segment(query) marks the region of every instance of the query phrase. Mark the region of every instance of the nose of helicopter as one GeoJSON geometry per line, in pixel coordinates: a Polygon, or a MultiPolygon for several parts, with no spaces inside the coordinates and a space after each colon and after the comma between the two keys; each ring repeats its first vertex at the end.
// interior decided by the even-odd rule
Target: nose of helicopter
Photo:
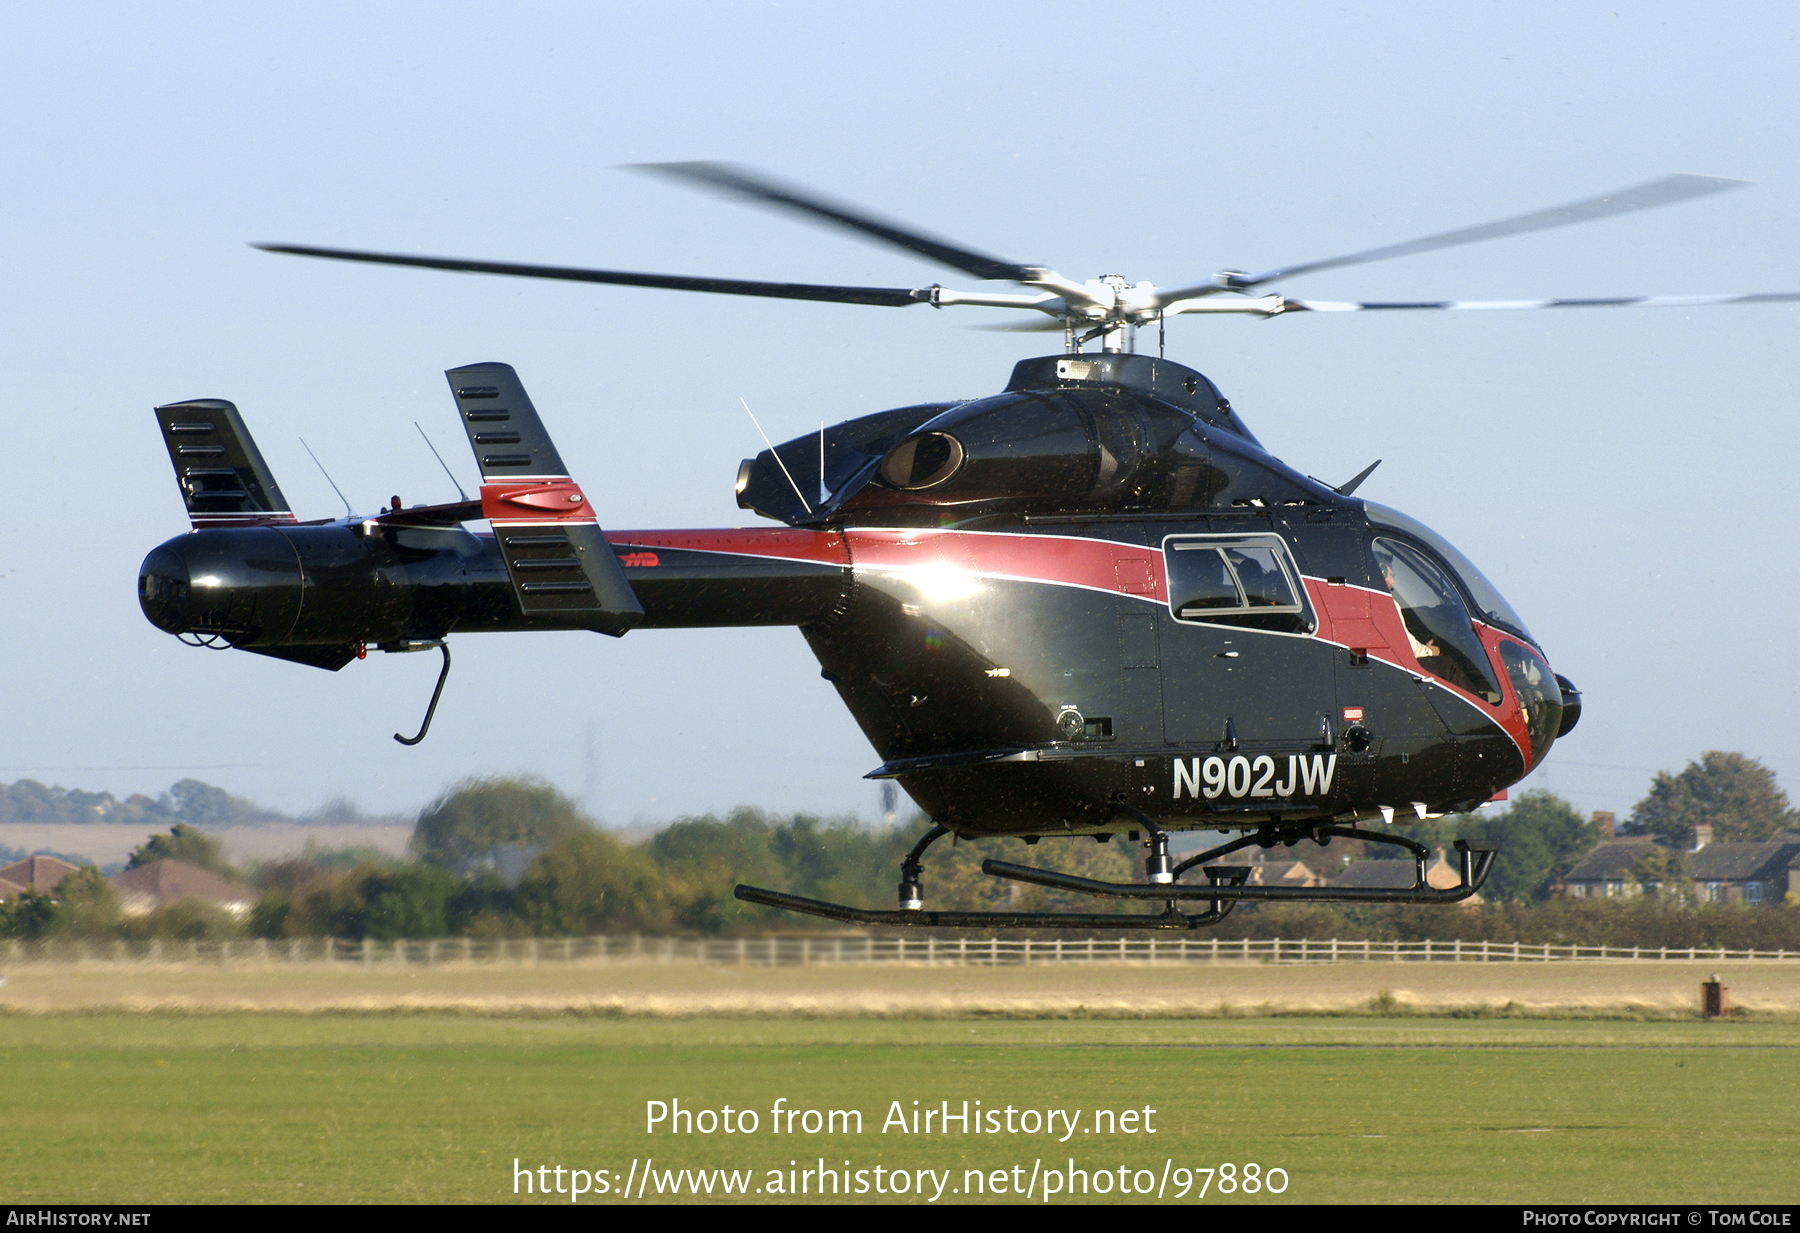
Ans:
{"type": "Polygon", "coordinates": [[[1574,729],[1578,722],[1582,711],[1582,692],[1566,677],[1560,674],[1555,674],[1555,679],[1561,691],[1561,717],[1556,737],[1561,738],[1574,729]]]}

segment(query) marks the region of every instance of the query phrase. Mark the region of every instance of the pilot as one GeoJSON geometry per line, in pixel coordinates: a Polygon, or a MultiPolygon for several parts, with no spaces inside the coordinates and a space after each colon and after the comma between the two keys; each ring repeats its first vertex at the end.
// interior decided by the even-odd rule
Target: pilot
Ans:
{"type": "Polygon", "coordinates": [[[1415,657],[1421,660],[1440,655],[1441,650],[1435,641],[1429,639],[1422,641],[1413,633],[1412,624],[1415,619],[1412,609],[1400,595],[1396,588],[1392,564],[1390,560],[1383,560],[1382,565],[1385,584],[1390,592],[1394,594],[1400,606],[1403,619],[1403,625],[1415,657]]]}

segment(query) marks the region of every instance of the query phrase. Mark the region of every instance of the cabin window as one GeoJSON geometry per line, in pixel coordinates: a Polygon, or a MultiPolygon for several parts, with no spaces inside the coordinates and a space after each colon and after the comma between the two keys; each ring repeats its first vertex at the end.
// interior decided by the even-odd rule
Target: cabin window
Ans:
{"type": "Polygon", "coordinates": [[[1237,625],[1286,632],[1311,632],[1313,624],[1295,565],[1280,537],[1272,535],[1228,537],[1170,537],[1164,544],[1170,612],[1178,621],[1237,625]]]}

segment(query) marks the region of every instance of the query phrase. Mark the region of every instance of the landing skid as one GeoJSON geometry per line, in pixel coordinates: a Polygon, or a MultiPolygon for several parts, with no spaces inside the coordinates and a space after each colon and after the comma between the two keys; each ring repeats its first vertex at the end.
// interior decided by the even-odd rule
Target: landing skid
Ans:
{"type": "Polygon", "coordinates": [[[1457,887],[1438,889],[1427,884],[1425,867],[1431,853],[1424,845],[1403,837],[1338,825],[1264,829],[1189,858],[1171,870],[1165,833],[1143,814],[1127,809],[1149,832],[1148,883],[1113,883],[991,859],[982,864],[984,874],[1099,897],[1163,902],[1161,914],[1049,912],[961,912],[924,910],[920,887],[921,859],[927,847],[948,831],[935,825],[903,860],[899,910],[864,909],[739,884],[734,893],[739,900],[849,923],[893,927],[1121,929],[1193,930],[1223,921],[1237,902],[1457,903],[1476,893],[1487,879],[1495,852],[1455,841],[1461,874],[1457,887]],[[1247,886],[1252,867],[1207,864],[1247,846],[1294,842],[1309,837],[1322,845],[1337,837],[1405,847],[1414,857],[1414,884],[1403,888],[1247,886]],[[1175,880],[1198,865],[1207,876],[1207,885],[1181,885],[1175,880]],[[1177,902],[1206,901],[1207,910],[1191,915],[1177,910],[1177,902]]]}
{"type": "MultiPolygon", "coordinates": [[[[919,908],[888,910],[854,908],[739,884],[734,891],[737,899],[850,923],[898,927],[1135,929],[1190,930],[1214,925],[1228,915],[1233,905],[1229,902],[1215,902],[1208,910],[1190,916],[1177,910],[1166,886],[1157,888],[1168,902],[1162,914],[1047,912],[972,912],[930,911],[919,908]]],[[[1219,879],[1214,885],[1222,891],[1240,887],[1251,871],[1249,867],[1213,867],[1208,874],[1219,879]]],[[[1184,898],[1206,898],[1208,887],[1180,887],[1184,898]]],[[[984,871],[996,876],[1008,876],[985,867],[984,871]]],[[[1026,870],[1058,877],[1049,871],[1026,870]]]]}

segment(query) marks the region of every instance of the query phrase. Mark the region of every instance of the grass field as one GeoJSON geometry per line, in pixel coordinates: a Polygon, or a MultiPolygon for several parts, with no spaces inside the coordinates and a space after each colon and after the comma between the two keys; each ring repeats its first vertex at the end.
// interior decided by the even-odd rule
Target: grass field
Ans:
{"type": "MultiPolygon", "coordinates": [[[[542,977],[582,973],[537,968],[539,1002],[523,1001],[518,968],[465,971],[458,1014],[420,1008],[446,989],[408,1005],[370,984],[353,990],[363,1009],[272,1006],[244,972],[192,970],[173,1009],[129,1012],[68,1007],[134,971],[95,966],[9,972],[0,1046],[10,1105],[0,1135],[10,1202],[513,1201],[515,1163],[605,1174],[608,1192],[581,1201],[617,1203],[626,1177],[705,1169],[738,1170],[752,1191],[712,1201],[790,1201],[766,1190],[820,1161],[839,1175],[935,1171],[945,1188],[935,1202],[968,1201],[966,1169],[1003,1182],[1009,1203],[1039,1169],[1030,1201],[1042,1203],[1045,1170],[1085,1172],[1089,1193],[1053,1194],[1052,1202],[1164,1201],[1790,1203],[1800,1196],[1800,1026],[1785,1015],[1718,1023],[1676,1018],[1460,1018],[1442,1014],[1178,1018],[955,1017],[951,1015],[570,1013],[569,989],[544,989],[542,977]],[[919,1107],[1060,1110],[1056,1133],[882,1132],[893,1101],[908,1115],[919,1107]],[[646,1134],[646,1102],[680,1099],[684,1108],[757,1110],[757,1133],[646,1134]],[[862,1131],[772,1134],[770,1111],[779,1098],[788,1109],[861,1110],[862,1131]],[[1218,1194],[1219,1165],[1286,1170],[1286,1194],[1218,1194]],[[1092,1123],[1092,1111],[1148,1108],[1155,1135],[1092,1123]],[[210,974],[219,999],[264,1010],[208,1011],[196,1000],[210,974]],[[1182,1169],[1216,1170],[1206,1181],[1177,1196],[1182,1169]],[[1113,1193],[1092,1192],[1103,1169],[1113,1193]],[[1119,1196],[1119,1166],[1135,1192],[1119,1196]]],[[[913,989],[901,976],[973,981],[965,991],[995,1000],[1020,973],[865,969],[714,973],[737,993],[855,994],[872,980],[913,989]]],[[[1092,980],[1126,994],[1147,969],[1060,969],[1027,973],[1039,992],[1092,980]]],[[[1342,967],[1282,973],[1290,997],[1343,997],[1353,986],[1342,967]]],[[[1562,964],[1536,972],[1611,997],[1644,977],[1611,975],[1616,963],[1577,980],[1562,964]]],[[[1443,967],[1374,965],[1356,992],[1439,978],[1443,967]]],[[[697,969],[626,972],[637,992],[693,988],[697,969]]],[[[1262,973],[1219,970],[1214,981],[1257,994],[1262,973]]],[[[130,979],[170,983],[177,972],[138,970],[130,979]]],[[[931,1181],[898,1202],[935,1201],[931,1181]]],[[[320,990],[288,985],[292,999],[319,998],[320,990]]],[[[115,987],[115,1006],[143,992],[115,987]]]]}

